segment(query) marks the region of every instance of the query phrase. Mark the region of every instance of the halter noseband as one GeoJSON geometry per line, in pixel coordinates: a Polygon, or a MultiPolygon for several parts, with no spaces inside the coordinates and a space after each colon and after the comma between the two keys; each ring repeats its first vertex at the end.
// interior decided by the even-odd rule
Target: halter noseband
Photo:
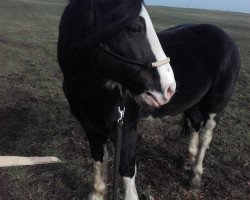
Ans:
{"type": "Polygon", "coordinates": [[[170,63],[170,58],[169,57],[165,57],[167,58],[161,61],[157,61],[150,64],[152,64],[152,67],[159,67],[166,64],[170,63]]]}
{"type": "Polygon", "coordinates": [[[116,58],[125,62],[139,66],[145,68],[149,68],[153,67],[154,68],[159,67],[166,64],[170,63],[170,59],[169,57],[165,57],[167,58],[161,61],[158,61],[150,63],[142,63],[128,58],[122,57],[124,56],[119,55],[108,49],[107,48],[105,44],[104,43],[100,43],[100,45],[99,45],[102,51],[103,51],[116,58]]]}

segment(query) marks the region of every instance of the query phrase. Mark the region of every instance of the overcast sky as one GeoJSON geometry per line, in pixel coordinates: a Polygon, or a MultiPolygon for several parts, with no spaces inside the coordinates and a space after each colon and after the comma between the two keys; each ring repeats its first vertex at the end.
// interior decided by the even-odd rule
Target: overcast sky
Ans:
{"type": "Polygon", "coordinates": [[[146,4],[151,5],[161,5],[175,7],[194,8],[210,9],[215,10],[232,11],[239,12],[250,13],[250,0],[145,0],[146,4]]]}

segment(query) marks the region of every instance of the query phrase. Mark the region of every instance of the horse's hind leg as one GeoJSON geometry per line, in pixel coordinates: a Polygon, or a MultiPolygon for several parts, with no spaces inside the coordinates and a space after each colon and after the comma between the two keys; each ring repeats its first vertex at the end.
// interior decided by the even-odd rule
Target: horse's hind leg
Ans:
{"type": "Polygon", "coordinates": [[[190,137],[188,148],[188,155],[187,160],[186,160],[184,165],[184,169],[191,171],[192,175],[190,182],[192,187],[199,187],[201,182],[201,177],[203,173],[203,162],[205,155],[206,150],[209,148],[209,145],[212,139],[213,131],[216,125],[215,116],[217,115],[213,113],[207,114],[202,113],[200,109],[200,105],[198,104],[196,105],[185,112],[186,121],[186,125],[189,129],[190,137]]]}
{"type": "Polygon", "coordinates": [[[212,139],[213,133],[214,127],[215,129],[216,123],[215,118],[216,114],[212,113],[210,115],[209,113],[209,117],[206,121],[205,119],[204,125],[200,133],[199,134],[199,143],[198,151],[193,168],[193,176],[191,181],[191,185],[194,187],[199,187],[201,182],[201,177],[203,173],[203,162],[205,155],[206,150],[209,148],[210,143],[212,139]]]}
{"type": "Polygon", "coordinates": [[[188,127],[189,133],[189,140],[188,151],[188,155],[185,161],[184,165],[184,169],[188,171],[192,170],[193,166],[195,162],[198,150],[199,140],[199,132],[200,132],[203,119],[200,112],[199,105],[197,105],[185,112],[185,125],[184,129],[185,131],[188,127]]]}
{"type": "Polygon", "coordinates": [[[191,123],[189,119],[188,121],[188,125],[190,134],[189,139],[188,151],[188,155],[186,160],[184,164],[184,169],[188,171],[192,170],[192,168],[195,162],[198,150],[199,138],[199,131],[197,131],[193,128],[191,123]]]}

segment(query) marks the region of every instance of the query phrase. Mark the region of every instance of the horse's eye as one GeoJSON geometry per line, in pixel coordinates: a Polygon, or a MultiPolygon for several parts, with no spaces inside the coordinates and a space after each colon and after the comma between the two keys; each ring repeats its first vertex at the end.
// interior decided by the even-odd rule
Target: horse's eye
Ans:
{"type": "Polygon", "coordinates": [[[140,34],[142,31],[142,27],[141,26],[137,26],[135,27],[131,27],[129,28],[129,32],[133,34],[140,34]]]}

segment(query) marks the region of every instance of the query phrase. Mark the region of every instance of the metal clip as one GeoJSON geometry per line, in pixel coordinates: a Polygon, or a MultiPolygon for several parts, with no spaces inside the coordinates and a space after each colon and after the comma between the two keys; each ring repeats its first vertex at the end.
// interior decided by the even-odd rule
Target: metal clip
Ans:
{"type": "Polygon", "coordinates": [[[118,109],[120,116],[119,120],[118,118],[118,123],[122,122],[123,124],[123,119],[125,114],[125,110],[126,110],[124,106],[121,110],[121,108],[119,105],[118,109]]]}

